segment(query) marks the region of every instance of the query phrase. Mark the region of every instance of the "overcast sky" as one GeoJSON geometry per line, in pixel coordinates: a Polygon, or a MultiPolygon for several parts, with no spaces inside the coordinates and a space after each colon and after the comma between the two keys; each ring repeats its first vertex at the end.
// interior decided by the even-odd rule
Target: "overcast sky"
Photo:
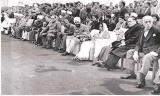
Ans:
{"type": "MultiPolygon", "coordinates": [[[[21,1],[25,4],[27,4],[31,5],[33,3],[42,3],[47,2],[48,3],[59,2],[66,3],[67,2],[80,1],[86,4],[87,3],[94,1],[97,1],[104,4],[110,4],[108,3],[112,1],[115,5],[116,4],[121,0],[8,0],[8,4],[7,4],[7,0],[1,0],[1,2],[2,6],[6,5],[13,6],[14,5],[18,5],[18,2],[21,1]]],[[[133,0],[123,0],[127,2],[126,3],[135,1],[133,0]]]]}

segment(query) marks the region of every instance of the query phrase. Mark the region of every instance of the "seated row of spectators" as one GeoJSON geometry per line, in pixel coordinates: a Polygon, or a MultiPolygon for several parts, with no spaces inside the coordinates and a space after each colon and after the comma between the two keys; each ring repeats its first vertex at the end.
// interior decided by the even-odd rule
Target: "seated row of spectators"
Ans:
{"type": "Polygon", "coordinates": [[[118,5],[113,6],[111,2],[110,6],[101,5],[97,2],[85,5],[79,2],[73,3],[67,3],[66,5],[54,3],[53,5],[47,3],[41,4],[35,4],[32,6],[24,6],[27,8],[23,8],[16,12],[9,13],[3,12],[1,23],[2,23],[1,30],[2,34],[10,35],[11,37],[25,41],[31,42],[38,46],[42,46],[42,48],[51,49],[63,54],[61,56],[74,55],[73,60],[78,61],[88,60],[93,61],[92,65],[96,65],[99,67],[103,67],[108,69],[106,70],[111,70],[116,68],[118,63],[120,59],[124,58],[133,62],[131,63],[127,62],[126,70],[130,71],[128,75],[120,78],[125,79],[137,79],[137,83],[136,87],[141,88],[145,87],[145,77],[150,67],[153,65],[156,70],[153,79],[157,87],[152,93],[155,94],[160,93],[160,71],[159,73],[160,68],[154,66],[159,66],[158,62],[160,53],[159,51],[160,47],[160,23],[159,19],[160,11],[158,9],[160,5],[156,0],[150,1],[143,0],[145,1],[135,1],[133,7],[132,3],[128,6],[126,6],[124,1],[119,2],[119,8],[118,5]],[[142,66],[138,69],[138,74],[135,73],[135,64],[142,66]]]}

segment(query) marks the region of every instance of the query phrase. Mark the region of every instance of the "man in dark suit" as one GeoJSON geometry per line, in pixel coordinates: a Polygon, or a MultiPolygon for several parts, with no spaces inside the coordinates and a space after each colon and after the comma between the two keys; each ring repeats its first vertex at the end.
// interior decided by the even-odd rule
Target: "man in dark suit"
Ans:
{"type": "MultiPolygon", "coordinates": [[[[154,27],[153,26],[153,18],[150,16],[147,16],[143,17],[143,22],[144,28],[141,33],[140,37],[136,45],[135,49],[132,49],[127,52],[127,56],[125,57],[130,58],[131,58],[135,61],[137,62],[141,58],[147,54],[151,52],[153,52],[157,51],[157,50],[160,46],[160,31],[154,27]]],[[[144,79],[145,76],[147,72],[148,71],[144,68],[143,67],[144,59],[142,65],[142,71],[140,68],[140,74],[138,75],[139,79],[138,81],[139,81],[137,85],[138,88],[144,87],[145,84],[144,79]],[[143,73],[145,74],[142,74],[143,73]]],[[[123,79],[130,79],[134,77],[135,77],[134,70],[130,70],[132,71],[130,75],[129,73],[128,76],[124,77],[120,77],[123,79]]],[[[130,65],[132,64],[127,64],[130,65]]],[[[135,68],[130,68],[133,69],[135,68]]],[[[132,67],[134,67],[133,65],[132,67]]]]}
{"type": "Polygon", "coordinates": [[[109,56],[108,55],[108,59],[104,62],[103,61],[104,67],[106,67],[108,70],[114,68],[115,66],[118,62],[120,58],[125,56],[128,50],[129,50],[135,47],[136,44],[138,40],[140,32],[142,28],[142,26],[138,24],[137,25],[136,18],[132,17],[130,17],[127,22],[128,22],[129,29],[125,32],[125,39],[120,41],[118,45],[117,43],[118,46],[112,49],[109,56]]]}
{"type": "MultiPolygon", "coordinates": [[[[135,49],[134,55],[133,56],[134,60],[138,60],[138,52],[143,52],[145,54],[156,52],[157,50],[160,46],[160,31],[154,27],[153,26],[153,18],[150,16],[145,16],[143,19],[143,23],[144,27],[145,27],[143,32],[142,35],[141,35],[139,40],[135,49]]],[[[138,83],[136,87],[139,88],[140,88],[144,87],[145,83],[145,77],[147,74],[147,73],[146,69],[142,67],[139,74],[138,75],[139,78],[136,79],[138,79],[138,83]]],[[[146,65],[148,63],[150,62],[144,62],[145,60],[142,62],[142,66],[143,65],[146,65]],[[147,63],[145,64],[143,64],[143,63],[147,63]]]]}

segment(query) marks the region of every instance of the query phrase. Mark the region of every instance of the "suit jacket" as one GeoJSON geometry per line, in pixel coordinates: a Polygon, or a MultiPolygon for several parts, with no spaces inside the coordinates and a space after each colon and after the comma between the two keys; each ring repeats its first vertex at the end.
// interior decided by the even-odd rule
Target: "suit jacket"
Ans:
{"type": "Polygon", "coordinates": [[[129,28],[125,33],[125,41],[126,45],[124,46],[123,46],[116,48],[112,48],[114,49],[110,52],[113,54],[117,56],[121,57],[125,56],[128,50],[133,49],[135,48],[136,44],[138,41],[138,39],[141,33],[142,28],[143,29],[141,25],[137,24],[135,24],[135,25],[129,28]]]}
{"type": "Polygon", "coordinates": [[[125,41],[126,45],[136,44],[138,41],[138,39],[142,29],[142,26],[138,24],[135,24],[135,25],[128,29],[125,33],[125,41]]]}
{"type": "Polygon", "coordinates": [[[160,32],[156,27],[152,27],[149,31],[146,37],[144,37],[144,30],[142,30],[142,32],[138,41],[135,48],[136,51],[143,52],[146,54],[152,51],[157,51],[157,50],[160,46],[160,32]]]}

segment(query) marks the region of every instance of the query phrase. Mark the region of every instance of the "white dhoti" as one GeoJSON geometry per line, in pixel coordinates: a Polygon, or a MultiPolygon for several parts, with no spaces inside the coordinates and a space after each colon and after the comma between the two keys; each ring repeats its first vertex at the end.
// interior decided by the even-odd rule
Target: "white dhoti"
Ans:
{"type": "Polygon", "coordinates": [[[22,36],[23,39],[28,40],[29,40],[29,32],[23,31],[22,36]]]}
{"type": "Polygon", "coordinates": [[[78,38],[71,36],[67,36],[66,43],[66,48],[67,46],[66,51],[66,52],[76,54],[77,52],[78,50],[79,52],[80,40],[78,38]]]}
{"type": "Polygon", "coordinates": [[[90,54],[91,47],[92,49],[94,44],[92,41],[86,41],[82,43],[81,46],[80,50],[78,54],[75,56],[81,60],[89,60],[90,54]]]}

